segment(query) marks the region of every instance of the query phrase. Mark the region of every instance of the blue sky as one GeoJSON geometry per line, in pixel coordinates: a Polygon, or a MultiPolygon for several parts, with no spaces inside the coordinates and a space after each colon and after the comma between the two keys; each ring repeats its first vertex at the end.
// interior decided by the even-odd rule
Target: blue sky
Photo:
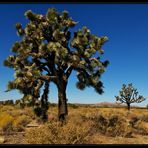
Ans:
{"type": "MultiPolygon", "coordinates": [[[[121,87],[123,83],[127,84],[132,82],[135,87],[144,97],[148,97],[148,83],[147,79],[148,75],[148,12],[148,4],[0,4],[0,21],[1,19],[0,28],[0,53],[0,100],[11,99],[19,99],[21,96],[18,91],[12,91],[8,93],[5,93],[6,88],[8,80],[13,80],[13,70],[3,66],[3,61],[7,56],[11,54],[10,50],[12,46],[15,41],[19,40],[19,38],[16,34],[15,25],[18,21],[24,25],[25,25],[27,21],[24,16],[25,11],[30,9],[36,13],[45,14],[48,8],[53,7],[60,11],[67,10],[72,18],[80,23],[74,29],[82,28],[80,27],[87,26],[91,30],[92,34],[95,34],[99,36],[108,36],[109,40],[103,47],[105,53],[102,58],[110,60],[110,64],[101,78],[104,84],[104,94],[100,95],[95,92],[93,88],[87,88],[83,91],[78,90],[75,86],[76,79],[74,71],[69,80],[67,91],[67,95],[69,102],[84,103],[112,102],[116,102],[114,96],[118,94],[121,87]]],[[[51,84],[49,97],[49,101],[53,102],[57,102],[57,90],[55,85],[51,84]]],[[[147,100],[138,105],[145,106],[148,104],[148,98],[147,100]]]]}

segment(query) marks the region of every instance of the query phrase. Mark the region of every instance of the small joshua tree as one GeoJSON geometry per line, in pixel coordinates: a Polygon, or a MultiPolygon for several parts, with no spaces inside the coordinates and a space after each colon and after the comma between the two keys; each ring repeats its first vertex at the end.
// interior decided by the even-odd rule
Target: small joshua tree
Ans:
{"type": "Polygon", "coordinates": [[[146,99],[144,97],[140,95],[138,97],[138,93],[137,89],[134,88],[131,82],[130,85],[129,83],[127,87],[124,83],[121,90],[120,92],[119,90],[119,96],[114,96],[116,97],[116,101],[120,101],[122,103],[126,103],[129,111],[130,109],[130,104],[133,103],[140,103],[146,99]]]}

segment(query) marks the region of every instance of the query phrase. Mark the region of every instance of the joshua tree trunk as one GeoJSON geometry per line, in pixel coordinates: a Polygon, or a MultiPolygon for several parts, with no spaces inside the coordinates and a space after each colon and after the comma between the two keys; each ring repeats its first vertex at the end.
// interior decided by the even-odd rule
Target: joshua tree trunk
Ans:
{"type": "Polygon", "coordinates": [[[66,93],[66,89],[67,83],[64,81],[60,81],[58,87],[58,115],[59,121],[64,122],[66,119],[67,114],[68,116],[67,102],[66,93]]]}
{"type": "Polygon", "coordinates": [[[130,109],[130,103],[127,103],[127,107],[129,111],[130,109]]]}
{"type": "Polygon", "coordinates": [[[45,87],[41,100],[41,108],[42,112],[41,115],[42,113],[41,117],[42,115],[42,120],[45,121],[49,120],[48,119],[47,111],[48,109],[48,98],[49,86],[49,82],[47,82],[49,81],[45,82],[45,87]]]}

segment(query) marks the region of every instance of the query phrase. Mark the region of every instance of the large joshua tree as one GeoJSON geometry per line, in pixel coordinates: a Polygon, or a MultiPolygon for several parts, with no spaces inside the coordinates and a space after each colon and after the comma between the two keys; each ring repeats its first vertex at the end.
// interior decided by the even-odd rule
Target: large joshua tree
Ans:
{"type": "Polygon", "coordinates": [[[144,97],[140,95],[138,97],[138,93],[137,89],[134,88],[132,84],[132,83],[128,84],[127,87],[124,83],[121,90],[120,92],[119,90],[119,96],[114,96],[116,97],[116,101],[118,101],[122,103],[126,103],[127,105],[128,110],[130,110],[130,107],[131,103],[140,103],[146,99],[144,97]]]}
{"type": "Polygon", "coordinates": [[[68,114],[67,106],[66,87],[67,89],[68,80],[73,70],[77,71],[77,75],[78,81],[76,84],[77,88],[82,90],[88,86],[94,87],[99,94],[103,94],[103,84],[100,80],[100,76],[104,73],[107,66],[109,62],[106,60],[101,62],[101,55],[105,52],[102,50],[102,46],[108,39],[106,36],[100,37],[93,35],[87,27],[83,27],[83,28],[76,31],[72,34],[72,29],[77,23],[69,15],[67,11],[64,11],[60,13],[55,10],[54,8],[50,8],[45,15],[36,14],[29,10],[25,13],[26,18],[29,20],[28,24],[24,27],[19,23],[16,24],[17,33],[21,37],[21,41],[17,41],[12,48],[13,55],[9,56],[4,62],[4,65],[14,69],[15,71],[15,80],[10,82],[9,83],[9,90],[14,89],[19,89],[25,95],[30,95],[33,100],[37,100],[40,96],[40,89],[44,86],[43,94],[41,98],[42,106],[46,112],[48,108],[47,106],[48,100],[48,95],[49,83],[52,82],[57,86],[58,92],[58,114],[59,120],[65,120],[66,115],[68,114]]]}

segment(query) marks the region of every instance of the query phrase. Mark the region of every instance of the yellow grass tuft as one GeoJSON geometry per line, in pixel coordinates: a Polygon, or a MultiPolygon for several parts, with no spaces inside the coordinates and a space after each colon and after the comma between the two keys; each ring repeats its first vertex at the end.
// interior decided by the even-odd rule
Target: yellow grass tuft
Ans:
{"type": "Polygon", "coordinates": [[[14,119],[12,116],[5,112],[1,112],[0,115],[0,128],[1,132],[3,132],[12,130],[12,123],[14,119]]]}
{"type": "Polygon", "coordinates": [[[14,132],[15,131],[23,131],[25,126],[31,121],[31,118],[27,117],[29,116],[23,115],[21,116],[16,117],[16,118],[13,122],[12,124],[14,132]]]}

